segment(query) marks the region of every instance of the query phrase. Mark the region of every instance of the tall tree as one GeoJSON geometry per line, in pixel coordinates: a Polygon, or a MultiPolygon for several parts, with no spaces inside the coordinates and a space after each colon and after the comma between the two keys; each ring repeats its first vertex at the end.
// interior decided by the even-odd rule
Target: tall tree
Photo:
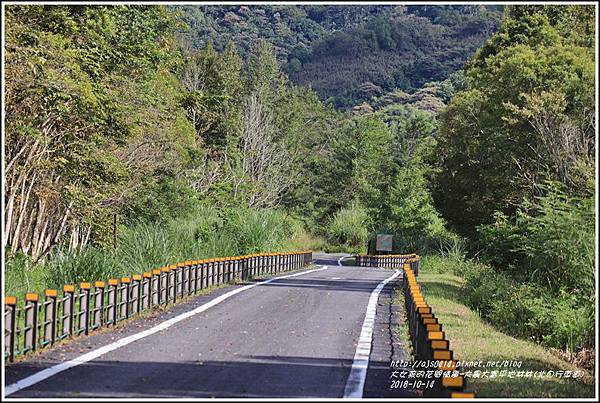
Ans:
{"type": "MultiPolygon", "coordinates": [[[[509,12],[503,27],[477,54],[467,68],[467,89],[456,96],[442,115],[441,129],[437,151],[440,170],[436,180],[435,198],[440,211],[461,234],[473,236],[478,225],[492,222],[495,210],[514,215],[517,205],[526,197],[543,194],[543,187],[539,186],[546,179],[562,180],[573,193],[585,194],[591,192],[588,184],[593,165],[595,123],[592,118],[594,107],[594,62],[593,53],[570,36],[566,36],[562,26],[547,15],[552,9],[521,10],[518,5],[509,12]]],[[[575,19],[590,17],[586,13],[568,12],[575,19]]],[[[562,5],[567,9],[573,9],[581,6],[562,5]]],[[[588,26],[584,21],[576,26],[588,26]]]]}
{"type": "Polygon", "coordinates": [[[183,99],[183,105],[188,112],[189,119],[193,122],[196,129],[196,142],[198,146],[206,146],[211,153],[221,154],[231,137],[239,136],[239,127],[241,115],[241,102],[240,95],[244,87],[244,82],[242,72],[242,62],[233,44],[229,44],[223,53],[217,53],[209,42],[205,48],[188,54],[181,72],[181,80],[187,90],[183,99]]]}
{"type": "Polygon", "coordinates": [[[141,136],[149,132],[170,136],[186,127],[175,105],[164,105],[165,98],[149,100],[145,97],[152,85],[160,84],[168,87],[177,83],[156,77],[155,71],[161,71],[167,78],[173,65],[172,37],[175,21],[163,7],[113,6],[65,6],[11,5],[6,8],[6,147],[6,196],[4,245],[10,245],[12,250],[28,253],[38,260],[66,235],[71,247],[78,247],[92,240],[101,241],[109,220],[110,208],[117,208],[122,194],[132,185],[134,166],[140,161],[131,157],[141,136]],[[170,108],[167,119],[147,119],[170,108]],[[131,115],[131,105],[143,105],[142,112],[131,115]],[[152,109],[154,100],[162,105],[157,109],[152,109]],[[124,96],[131,102],[122,102],[124,96]]]}

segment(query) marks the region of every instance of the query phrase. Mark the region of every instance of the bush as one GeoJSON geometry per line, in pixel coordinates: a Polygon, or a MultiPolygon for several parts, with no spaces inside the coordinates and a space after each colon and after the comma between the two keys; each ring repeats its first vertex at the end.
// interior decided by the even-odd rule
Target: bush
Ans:
{"type": "Polygon", "coordinates": [[[468,305],[494,326],[516,337],[532,339],[545,345],[569,351],[576,351],[593,346],[594,340],[594,307],[593,300],[589,299],[585,302],[575,294],[564,289],[557,293],[550,293],[547,288],[534,283],[518,283],[509,276],[498,272],[488,265],[469,260],[459,265],[455,259],[447,259],[426,257],[423,264],[431,261],[438,271],[441,267],[452,268],[457,275],[464,277],[465,281],[463,285],[464,295],[468,305]]]}
{"type": "Polygon", "coordinates": [[[549,184],[546,195],[538,198],[533,202],[523,202],[513,220],[502,214],[497,214],[495,224],[479,227],[479,240],[484,255],[489,262],[500,270],[505,271],[520,282],[535,282],[556,292],[563,287],[588,298],[595,294],[594,281],[595,259],[595,235],[594,198],[579,199],[568,197],[555,185],[549,184]]]}
{"type": "Polygon", "coordinates": [[[488,318],[497,307],[499,303],[506,301],[511,290],[511,282],[507,277],[494,271],[490,266],[480,265],[470,267],[472,268],[464,273],[465,281],[464,287],[466,292],[466,299],[470,307],[474,309],[484,318],[488,318]]]}
{"type": "Polygon", "coordinates": [[[361,251],[366,249],[369,237],[369,217],[367,211],[354,202],[351,206],[339,210],[333,217],[327,226],[327,237],[330,244],[335,247],[339,247],[340,250],[353,251],[361,251]]]}
{"type": "Polygon", "coordinates": [[[584,348],[589,348],[595,345],[594,322],[595,305],[593,300],[588,300],[582,304],[580,300],[573,295],[566,293],[562,293],[561,297],[555,300],[554,306],[552,308],[552,331],[543,336],[543,343],[549,345],[565,349],[571,352],[578,351],[584,348]]]}
{"type": "Polygon", "coordinates": [[[124,213],[127,221],[135,223],[140,220],[146,222],[161,222],[165,223],[178,217],[192,213],[194,209],[199,203],[196,193],[185,180],[165,175],[157,179],[153,179],[140,188],[135,197],[130,203],[124,213]]]}
{"type": "Polygon", "coordinates": [[[542,290],[531,284],[517,284],[502,276],[505,279],[501,286],[506,288],[503,293],[496,298],[489,301],[491,308],[485,317],[497,327],[507,332],[516,337],[527,338],[540,342],[543,340],[543,335],[547,334],[552,331],[552,316],[548,314],[550,309],[550,305],[542,290]]]}

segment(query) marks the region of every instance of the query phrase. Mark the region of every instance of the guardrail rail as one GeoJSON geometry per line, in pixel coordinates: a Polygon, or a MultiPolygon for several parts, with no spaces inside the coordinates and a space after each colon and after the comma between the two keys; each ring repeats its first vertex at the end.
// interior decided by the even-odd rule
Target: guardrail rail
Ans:
{"type": "Polygon", "coordinates": [[[466,381],[457,369],[457,362],[448,340],[441,324],[425,300],[417,280],[418,273],[420,266],[420,257],[416,254],[406,254],[402,255],[355,255],[357,266],[403,269],[402,289],[404,296],[408,327],[415,363],[423,364],[421,370],[438,372],[432,387],[423,389],[423,397],[475,398],[474,393],[465,393],[466,381]]]}
{"type": "Polygon", "coordinates": [[[61,291],[46,288],[43,301],[37,293],[25,293],[24,306],[20,306],[15,296],[5,296],[4,324],[5,330],[4,356],[11,362],[17,356],[46,347],[66,338],[88,333],[101,327],[110,326],[151,308],[177,302],[185,297],[194,295],[209,287],[231,283],[240,280],[245,281],[257,276],[301,269],[312,262],[312,251],[267,253],[180,262],[147,272],[126,277],[110,279],[106,282],[102,281],[80,283],[78,287],[72,284],[64,285],[61,291]]]}

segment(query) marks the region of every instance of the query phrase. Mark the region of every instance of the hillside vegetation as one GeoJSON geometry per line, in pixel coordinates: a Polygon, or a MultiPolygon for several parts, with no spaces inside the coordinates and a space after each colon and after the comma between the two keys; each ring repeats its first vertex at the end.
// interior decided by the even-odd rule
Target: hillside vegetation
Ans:
{"type": "Polygon", "coordinates": [[[503,7],[496,6],[235,6],[177,6],[177,10],[183,14],[182,19],[191,27],[180,34],[192,48],[200,48],[211,42],[216,49],[224,49],[229,41],[236,43],[243,59],[247,55],[252,43],[259,39],[271,43],[280,62],[293,83],[300,85],[310,85],[323,100],[330,100],[336,107],[347,108],[394,89],[412,91],[431,81],[441,81],[462,68],[465,62],[500,25],[503,7]]]}
{"type": "Polygon", "coordinates": [[[364,253],[367,240],[378,233],[394,234],[394,252],[416,252],[424,256],[451,255],[452,273],[464,276],[464,303],[502,332],[576,355],[594,348],[595,283],[595,31],[593,6],[569,5],[508,6],[504,15],[495,7],[465,6],[351,7],[325,6],[234,6],[36,5],[6,5],[5,56],[5,193],[3,246],[6,259],[7,290],[16,293],[156,268],[180,260],[288,249],[318,248],[364,253]]]}

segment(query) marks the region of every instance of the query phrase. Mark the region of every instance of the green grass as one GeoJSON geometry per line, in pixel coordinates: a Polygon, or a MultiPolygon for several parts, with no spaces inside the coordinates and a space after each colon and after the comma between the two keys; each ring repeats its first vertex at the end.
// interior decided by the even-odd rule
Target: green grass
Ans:
{"type": "MultiPolygon", "coordinates": [[[[406,315],[403,309],[399,318],[399,323],[393,331],[394,333],[394,337],[400,342],[404,349],[405,353],[405,360],[414,360],[414,354],[410,338],[410,334],[408,329],[408,325],[406,321],[406,315]]],[[[395,291],[393,298],[393,303],[398,306],[402,308],[405,306],[405,298],[400,286],[395,291]]]]}
{"type": "MultiPolygon", "coordinates": [[[[450,348],[454,351],[455,359],[462,361],[522,361],[522,367],[514,369],[528,371],[555,370],[584,371],[552,354],[548,349],[529,341],[516,339],[497,330],[483,320],[463,302],[461,288],[463,279],[448,273],[428,273],[425,269],[420,272],[418,281],[421,285],[425,299],[442,325],[450,342],[450,348]]],[[[477,397],[547,398],[570,397],[594,397],[594,381],[592,372],[586,371],[582,379],[548,377],[540,378],[467,378],[467,390],[475,393],[477,397]]]]}
{"type": "Polygon", "coordinates": [[[257,210],[242,208],[219,209],[208,207],[202,207],[185,216],[175,218],[168,222],[158,223],[137,222],[120,228],[117,249],[89,246],[81,251],[68,251],[66,247],[57,246],[44,262],[32,265],[30,259],[21,254],[12,254],[5,250],[5,291],[6,295],[17,296],[19,304],[23,304],[23,296],[25,292],[43,293],[44,288],[62,289],[63,284],[75,284],[131,275],[181,261],[268,252],[284,251],[319,250],[325,242],[308,232],[300,221],[280,211],[274,210],[257,210]]]}
{"type": "Polygon", "coordinates": [[[319,251],[323,250],[326,246],[326,241],[322,238],[309,232],[303,227],[298,227],[294,232],[292,236],[285,241],[284,246],[284,250],[295,251],[310,250],[315,251],[319,251]]]}

